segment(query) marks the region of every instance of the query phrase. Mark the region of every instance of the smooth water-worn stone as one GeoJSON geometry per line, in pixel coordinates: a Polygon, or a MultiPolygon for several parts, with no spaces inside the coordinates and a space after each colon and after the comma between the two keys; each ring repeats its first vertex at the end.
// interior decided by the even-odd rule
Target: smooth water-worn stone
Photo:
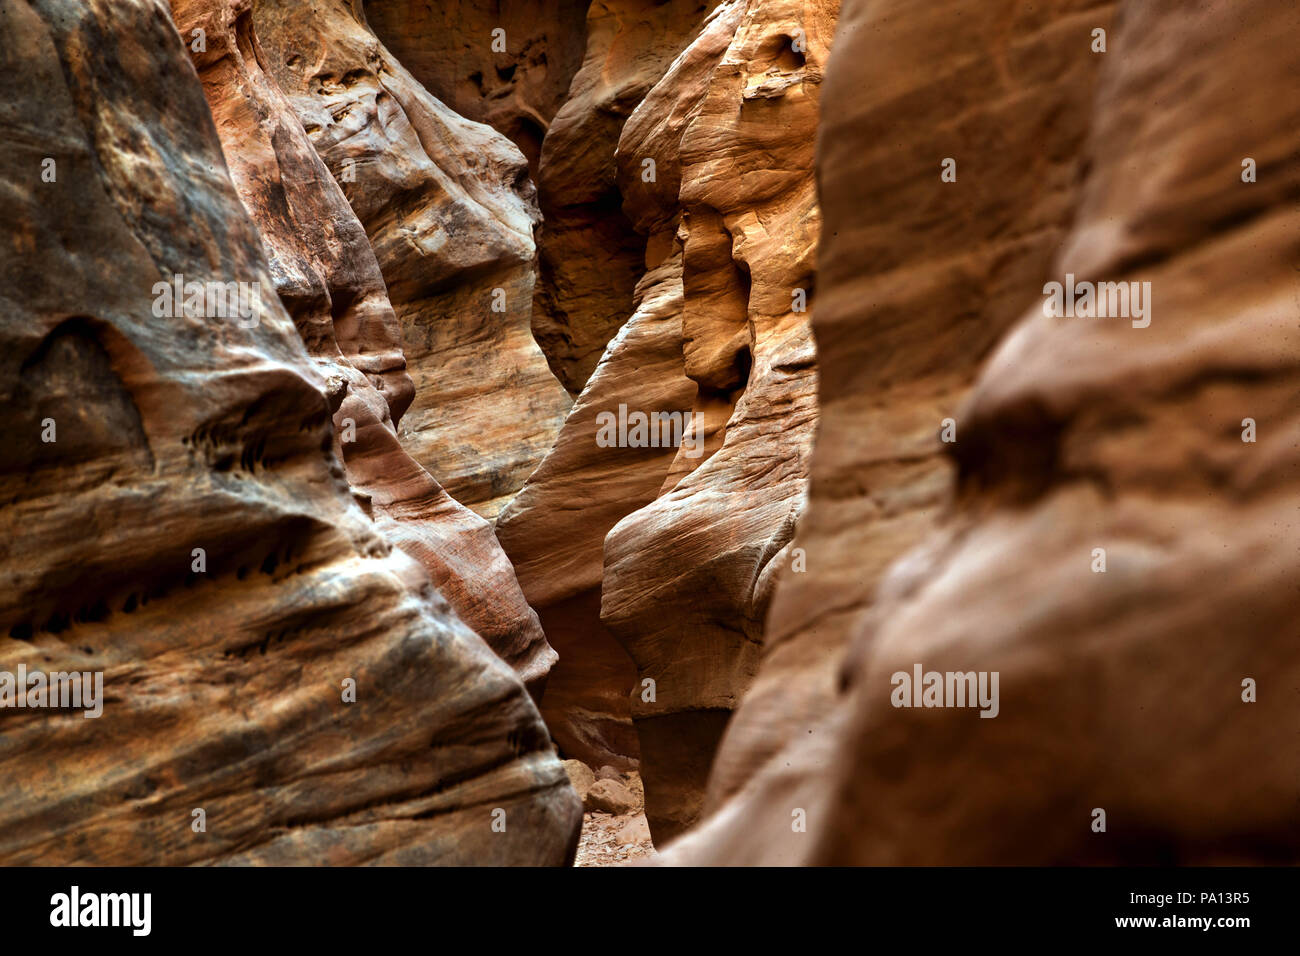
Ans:
{"type": "Polygon", "coordinates": [[[1300,106],[1276,93],[1300,67],[1297,16],[1264,2],[1171,11],[1148,5],[881,4],[848,1],[829,70],[818,163],[826,221],[819,257],[817,333],[823,401],[808,513],[795,542],[808,548],[808,574],[783,576],[771,617],[781,641],[733,723],[714,770],[706,821],[664,853],[664,862],[876,864],[1278,863],[1296,860],[1297,712],[1289,695],[1300,674],[1290,627],[1300,609],[1296,547],[1300,256],[1300,106]],[[920,665],[937,672],[999,674],[997,717],[969,707],[895,707],[895,677],[920,665]],[[1091,282],[1151,283],[1144,316],[1054,318],[1044,314],[1044,287],[1069,275],[1091,282]],[[956,158],[956,183],[940,180],[942,158],[956,158]],[[1093,29],[1108,29],[1107,53],[1092,52],[1093,29]],[[953,418],[956,441],[941,443],[942,418],[953,418]]]}

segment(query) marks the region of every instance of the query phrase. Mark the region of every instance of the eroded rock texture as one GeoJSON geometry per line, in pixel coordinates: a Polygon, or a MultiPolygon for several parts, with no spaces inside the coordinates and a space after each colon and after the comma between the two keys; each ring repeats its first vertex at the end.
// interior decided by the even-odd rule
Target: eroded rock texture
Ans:
{"type": "Polygon", "coordinates": [[[1300,599],[1296,546],[1300,434],[1300,277],[1300,106],[1278,94],[1300,70],[1297,12],[1263,1],[1171,11],[1148,5],[889,4],[848,0],[829,73],[818,163],[825,214],[816,320],[823,406],[808,511],[796,541],[808,550],[808,574],[782,577],[770,624],[777,645],[729,731],[712,778],[707,821],[666,853],[668,863],[1177,863],[1294,862],[1299,854],[1295,689],[1300,669],[1293,628],[1300,599]],[[893,708],[891,675],[919,663],[928,670],[1000,672],[999,716],[983,720],[971,708],[893,708]],[[1042,287],[1070,273],[1082,280],[1151,282],[1150,326],[1136,329],[1128,318],[1046,318],[1042,287]],[[954,417],[958,436],[944,464],[936,440],[942,417],[954,417]],[[940,183],[942,158],[957,158],[957,183],[940,183]],[[1092,30],[1109,30],[1107,53],[1092,53],[1092,30]],[[1260,682],[1257,703],[1242,702],[1246,678],[1260,682]],[[1243,182],[1244,159],[1256,161],[1258,182],[1243,182]],[[1257,423],[1257,441],[1243,442],[1244,419],[1257,423]],[[965,384],[995,340],[1000,339],[969,389],[965,384]],[[1096,808],[1106,811],[1106,832],[1093,831],[1096,808]],[[791,827],[797,810],[806,814],[807,833],[791,827]]]}
{"type": "MultiPolygon", "coordinates": [[[[0,0],[0,191],[6,228],[0,292],[0,860],[10,863],[572,863],[582,809],[569,777],[610,820],[644,810],[666,864],[1294,863],[1300,856],[1296,619],[1300,606],[1300,103],[1300,12],[1268,0],[1191,5],[990,0],[835,0],[543,0],[539,4],[342,0],[0,0]],[[10,703],[21,671],[103,673],[102,716],[10,703]],[[897,673],[996,673],[996,698],[978,706],[900,707],[897,673]],[[1045,282],[1134,283],[1123,317],[1044,315],[1045,282]]],[[[643,845],[639,820],[597,840],[643,845]]]]}
{"type": "MultiPolygon", "coordinates": [[[[231,183],[208,107],[165,4],[157,0],[3,0],[0,4],[0,87],[6,252],[0,265],[0,384],[5,398],[0,475],[0,670],[103,671],[103,716],[86,720],[79,711],[7,708],[0,713],[0,857],[7,863],[562,863],[573,856],[581,809],[521,680],[460,620],[407,549],[421,522],[398,513],[419,485],[382,438],[409,395],[382,290],[354,226],[257,67],[259,56],[243,6],[178,4],[178,10],[208,25],[208,55],[197,55],[224,135],[248,134],[232,165],[263,227],[271,258],[231,183]],[[179,274],[185,281],[244,283],[261,294],[254,310],[168,305],[158,297],[179,274]],[[334,451],[331,403],[357,416],[360,452],[343,469],[334,451]],[[308,206],[320,240],[290,242],[308,206]],[[373,522],[348,485],[349,476],[372,496],[373,522]],[[507,813],[507,831],[494,833],[491,813],[507,813]],[[343,702],[341,687],[355,680],[356,703],[343,702]],[[206,812],[206,832],[193,830],[195,808],[206,812]]],[[[434,495],[418,504],[431,515],[440,507],[434,495]]]]}
{"type": "Polygon", "coordinates": [[[808,507],[795,542],[807,555],[808,572],[784,576],[768,617],[766,659],[719,752],[707,804],[712,809],[767,763],[814,788],[822,773],[779,755],[790,740],[808,744],[819,719],[835,706],[842,654],[885,569],[930,531],[948,493],[952,472],[938,436],[944,419],[953,415],[994,343],[1033,304],[1073,215],[1100,58],[1089,49],[1090,29],[1110,26],[1111,10],[1080,12],[1067,3],[1041,9],[1036,16],[1013,17],[1013,4],[947,7],[895,21],[886,35],[874,14],[858,5],[841,18],[833,64],[843,64],[839,104],[829,108],[820,131],[828,236],[819,253],[818,306],[813,322],[821,365],[820,418],[808,507]],[[1002,89],[1012,61],[1021,65],[1009,100],[989,93],[1002,89]],[[957,182],[940,181],[942,159],[957,159],[957,182]],[[969,35],[950,29],[958,21],[968,25],[969,35]],[[832,175],[843,193],[829,193],[832,175]]]}
{"type": "Polygon", "coordinates": [[[236,189],[260,229],[277,291],[329,387],[335,425],[335,446],[353,490],[384,536],[419,560],[458,613],[532,688],[540,689],[555,658],[488,523],[455,502],[401,446],[394,427],[414,394],[401,349],[401,330],[387,297],[380,269],[363,230],[333,178],[315,152],[284,95],[264,71],[249,0],[172,0],[173,17],[182,37],[203,30],[205,51],[193,52],[236,189]]]}
{"type": "Polygon", "coordinates": [[[740,1],[721,5],[623,126],[616,159],[625,213],[645,238],[649,268],[637,289],[638,308],[606,351],[546,461],[500,521],[497,531],[562,658],[552,688],[578,684],[582,689],[546,701],[548,721],[566,753],[600,760],[617,739],[609,729],[623,714],[607,706],[630,685],[649,820],[657,841],[678,831],[696,817],[717,739],[756,669],[775,570],[785,564],[801,503],[816,412],[815,355],[808,324],[818,217],[811,170],[818,88],[837,9],[833,3],[740,1]],[[684,414],[695,423],[679,448],[599,447],[600,413],[618,414],[618,408],[684,414]],[[559,713],[571,698],[570,712],[602,713],[606,733],[598,734],[559,713]],[[612,635],[636,667],[616,671],[612,635]],[[658,174],[651,184],[640,175],[650,158],[658,174]],[[599,595],[600,628],[592,620],[599,595]],[[592,690],[603,687],[604,709],[592,690]]]}
{"type": "Polygon", "coordinates": [[[634,290],[645,269],[646,242],[622,213],[622,197],[616,183],[615,151],[624,122],[696,34],[709,8],[700,0],[593,0],[588,11],[586,56],[543,141],[538,174],[538,191],[545,222],[539,238],[539,277],[531,328],[557,377],[574,396],[582,390],[611,339],[632,314],[634,290]]]}
{"type": "Polygon", "coordinates": [[[583,62],[586,35],[585,22],[589,0],[437,0],[365,0],[365,14],[374,32],[422,85],[458,114],[488,125],[510,138],[526,156],[535,181],[542,141],[569,88],[570,81],[583,62]]]}
{"type": "Polygon", "coordinates": [[[497,530],[531,605],[540,612],[548,636],[565,663],[554,672],[544,704],[548,725],[563,751],[594,766],[635,767],[639,749],[626,702],[637,678],[631,660],[599,620],[604,536],[620,518],[655,499],[676,453],[672,448],[610,449],[596,445],[597,415],[627,404],[682,414],[690,410],[695,386],[683,373],[681,353],[681,256],[668,245],[655,251],[659,260],[646,269],[646,239],[627,221],[615,177],[618,138],[624,121],[686,44],[701,20],[698,4],[592,3],[586,60],[548,135],[542,161],[540,193],[546,214],[538,265],[542,278],[534,313],[534,329],[559,377],[579,395],[553,448],[511,508],[501,515],[497,530]],[[596,325],[600,330],[580,342],[581,367],[574,364],[571,346],[596,325]],[[557,297],[569,303],[557,320],[557,297]],[[592,368],[617,331],[598,367],[592,368]]]}
{"type": "Polygon", "coordinates": [[[520,486],[550,446],[570,404],[530,333],[536,202],[525,159],[505,137],[450,110],[416,82],[368,29],[359,1],[254,0],[255,22],[269,72],[284,90],[317,151],[342,188],[369,238],[401,324],[408,367],[416,397],[398,425],[402,444],[457,501],[492,519],[520,486]]]}
{"type": "Polygon", "coordinates": [[[677,454],[674,448],[604,448],[597,444],[597,416],[627,404],[682,414],[690,411],[695,389],[682,370],[680,252],[649,272],[638,289],[638,306],[605,355],[566,422],[555,447],[498,521],[497,533],[530,603],[540,614],[547,636],[561,658],[551,675],[542,707],[550,730],[564,753],[598,767],[606,764],[622,768],[634,767],[640,751],[629,708],[629,696],[637,682],[636,666],[600,621],[604,537],[620,518],[655,499],[677,454]]]}

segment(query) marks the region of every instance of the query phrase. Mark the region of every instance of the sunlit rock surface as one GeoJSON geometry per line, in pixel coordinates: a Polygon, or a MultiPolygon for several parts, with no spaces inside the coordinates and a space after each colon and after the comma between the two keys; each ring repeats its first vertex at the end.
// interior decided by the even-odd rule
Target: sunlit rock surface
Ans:
{"type": "Polygon", "coordinates": [[[624,122],[697,33],[710,7],[698,0],[593,0],[587,14],[585,56],[562,105],[554,117],[542,145],[537,182],[544,222],[539,239],[538,283],[531,327],[555,374],[574,396],[582,390],[612,338],[631,316],[635,289],[646,268],[646,240],[623,215],[614,154],[624,122]]]}
{"type": "Polygon", "coordinates": [[[499,535],[562,658],[552,687],[572,687],[573,706],[548,696],[545,709],[564,751],[591,760],[618,746],[614,728],[622,712],[600,707],[621,692],[635,721],[648,818],[657,840],[677,832],[697,815],[717,740],[758,666],[774,574],[785,562],[803,496],[816,412],[815,352],[809,330],[818,215],[811,168],[819,85],[836,11],[834,3],[734,3],[721,5],[624,124],[615,159],[624,212],[645,242],[647,271],[638,286],[637,309],[605,352],[550,455],[498,524],[499,535]],[[690,425],[676,448],[600,447],[601,414],[618,415],[620,406],[632,412],[682,414],[690,425]],[[631,672],[610,647],[611,635],[633,663],[631,672]],[[641,177],[649,159],[655,167],[654,183],[641,177]],[[584,715],[583,725],[553,708],[584,715]]]}

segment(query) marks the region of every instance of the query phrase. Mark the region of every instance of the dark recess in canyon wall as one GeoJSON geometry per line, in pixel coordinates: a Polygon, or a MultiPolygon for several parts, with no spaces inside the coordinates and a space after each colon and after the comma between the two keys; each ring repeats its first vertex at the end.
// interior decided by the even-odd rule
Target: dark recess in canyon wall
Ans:
{"type": "Polygon", "coordinates": [[[593,0],[587,13],[586,53],[565,100],[552,121],[542,145],[537,182],[543,222],[538,248],[538,282],[532,320],[533,332],[557,377],[575,397],[589,378],[609,341],[631,314],[634,289],[645,268],[645,241],[622,213],[614,155],[623,123],[698,31],[709,8],[699,0],[593,0]]]}

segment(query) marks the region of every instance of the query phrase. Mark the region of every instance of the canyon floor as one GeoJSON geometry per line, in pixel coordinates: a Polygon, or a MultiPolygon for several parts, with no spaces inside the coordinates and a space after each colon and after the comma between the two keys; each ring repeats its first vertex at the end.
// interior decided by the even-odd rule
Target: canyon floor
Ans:
{"type": "Polygon", "coordinates": [[[584,813],[583,828],[574,865],[580,867],[618,866],[651,860],[655,854],[644,810],[620,816],[594,812],[584,813]]]}
{"type": "Polygon", "coordinates": [[[583,823],[574,866],[618,866],[651,860],[655,852],[644,810],[644,791],[639,775],[634,771],[620,772],[609,766],[594,772],[580,761],[566,760],[565,769],[584,804],[583,823]]]}

